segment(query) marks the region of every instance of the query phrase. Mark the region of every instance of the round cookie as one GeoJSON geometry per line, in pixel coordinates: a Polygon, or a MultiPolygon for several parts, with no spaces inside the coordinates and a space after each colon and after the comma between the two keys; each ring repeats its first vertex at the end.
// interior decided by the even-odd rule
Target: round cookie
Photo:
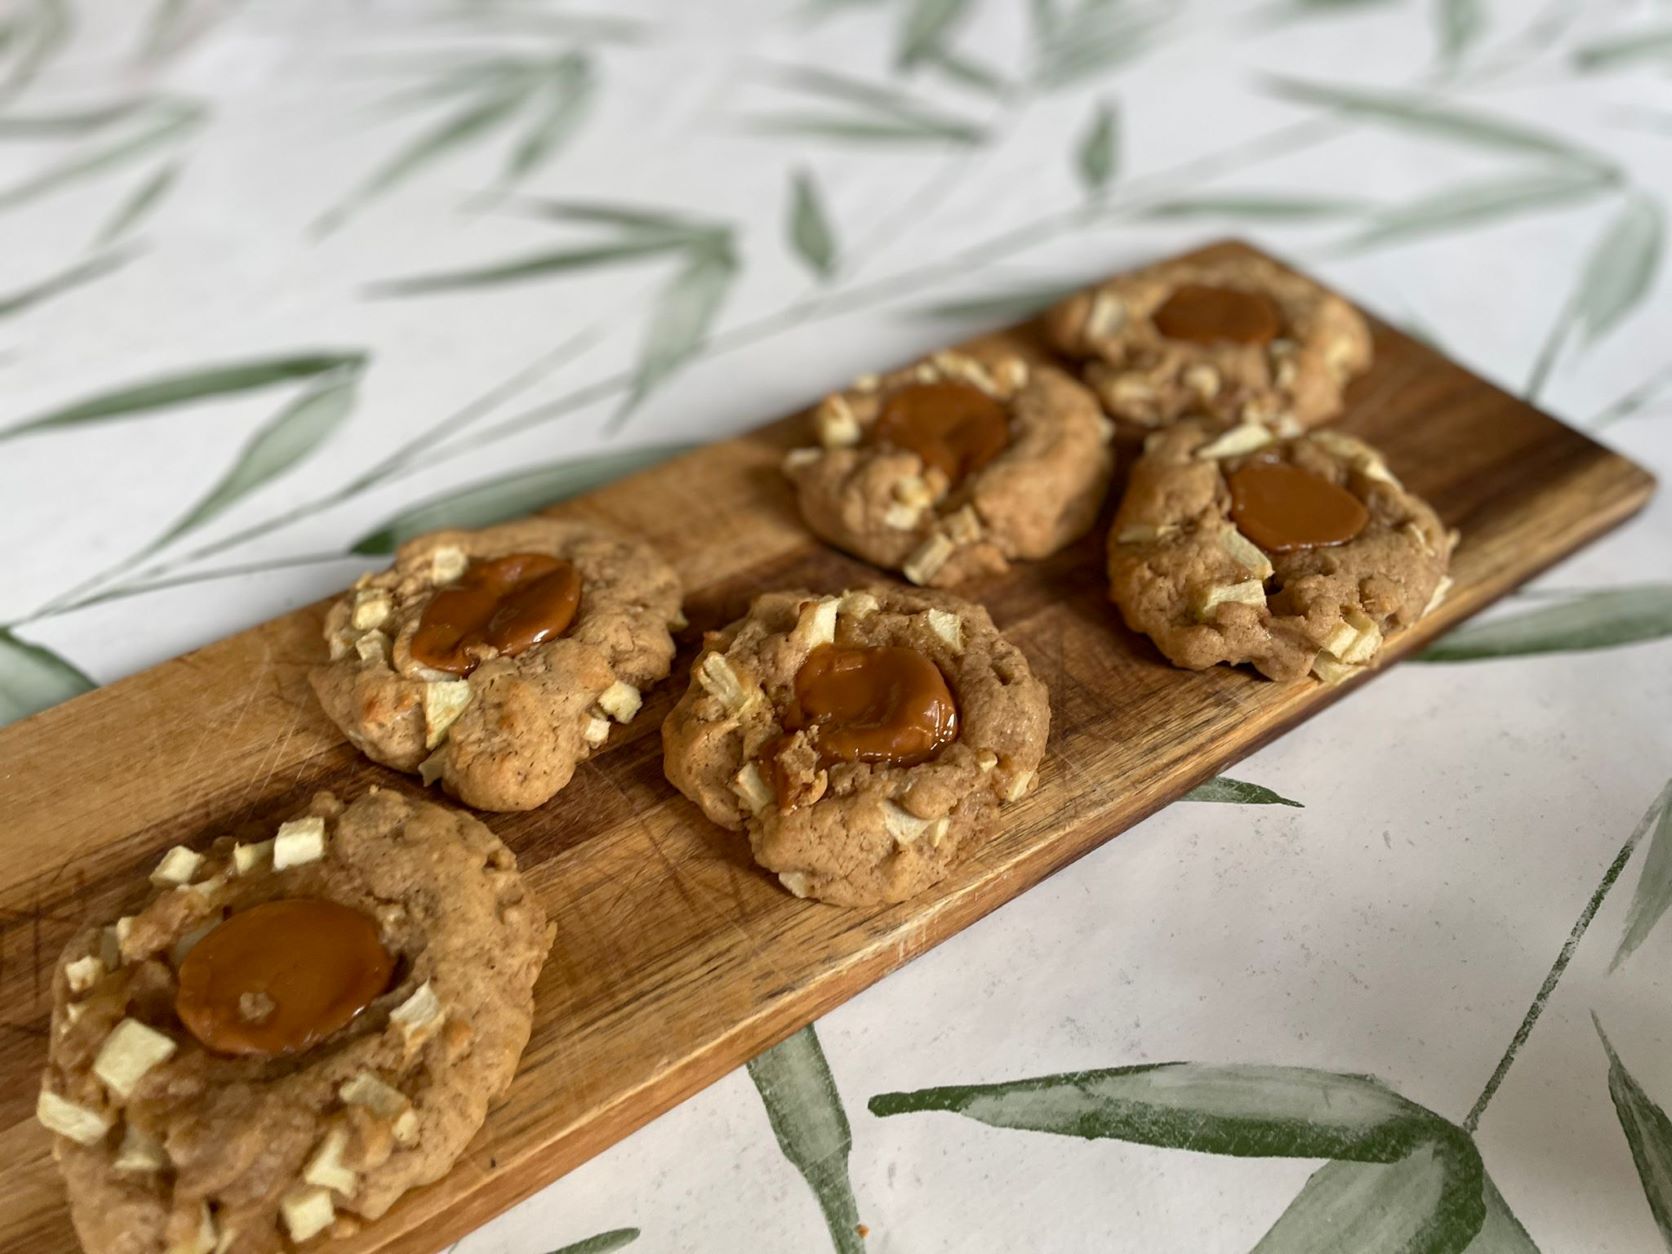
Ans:
{"type": "Polygon", "coordinates": [[[1446,573],[1457,536],[1448,532],[1430,507],[1403,488],[1374,449],[1351,436],[1324,430],[1282,440],[1255,423],[1230,428],[1198,420],[1183,422],[1151,436],[1132,474],[1110,534],[1108,552],[1110,592],[1128,626],[1149,636],[1174,664],[1191,669],[1248,662],[1274,680],[1313,675],[1337,682],[1374,662],[1387,632],[1414,623],[1441,602],[1451,582],[1446,573]]]}
{"type": "Polygon", "coordinates": [[[222,838],[205,853],[172,848],[150,877],[157,890],[139,913],[81,933],[68,945],[54,976],[49,1052],[37,1113],[54,1138],[78,1236],[87,1254],[151,1254],[164,1250],[268,1254],[322,1233],[345,1235],[385,1212],[404,1192],[445,1175],[509,1085],[531,1030],[533,986],[551,941],[550,925],[519,874],[513,854],[480,822],[463,814],[376,788],[347,807],[325,792],[270,839],[246,845],[222,838]]]}
{"type": "Polygon", "coordinates": [[[1045,315],[1046,336],[1066,355],[1084,361],[1084,376],[1111,416],[1124,425],[1147,431],[1193,415],[1262,422],[1287,434],[1320,424],[1340,412],[1344,386],[1371,363],[1371,338],[1364,320],[1348,303],[1309,280],[1260,256],[1241,256],[1209,260],[1171,260],[1117,277],[1062,301],[1045,315]]]}
{"type": "Polygon", "coordinates": [[[477,808],[502,811],[531,809],[567,785],[575,768],[607,740],[612,722],[628,722],[641,707],[640,690],[667,675],[676,648],[670,631],[684,624],[679,583],[672,569],[648,546],[596,524],[531,518],[473,532],[447,530],[403,544],[389,570],[363,577],[328,613],[324,629],[332,660],[310,673],[311,683],[325,712],[355,746],[378,763],[421,775],[477,808]],[[547,626],[563,621],[564,610],[573,617],[545,639],[527,628],[536,618],[547,626]]]}
{"type": "Polygon", "coordinates": [[[866,379],[823,400],[813,414],[820,446],[793,450],[785,459],[784,470],[796,486],[802,514],[811,530],[830,543],[877,565],[901,571],[915,584],[941,587],[978,575],[1005,571],[1013,559],[1042,559],[1085,533],[1098,516],[1112,471],[1111,428],[1088,391],[1054,366],[1031,365],[1015,352],[996,351],[980,357],[947,351],[913,367],[866,379]]]}
{"type": "Polygon", "coordinates": [[[1032,789],[1045,748],[1049,719],[1048,695],[1020,652],[999,634],[984,608],[943,593],[876,585],[829,598],[806,592],[775,592],[756,597],[746,617],[709,636],[693,670],[693,683],[662,726],[666,777],[720,826],[747,831],[755,860],[797,895],[846,906],[901,901],[945,877],[963,851],[992,834],[1006,805],[1032,789]]]}

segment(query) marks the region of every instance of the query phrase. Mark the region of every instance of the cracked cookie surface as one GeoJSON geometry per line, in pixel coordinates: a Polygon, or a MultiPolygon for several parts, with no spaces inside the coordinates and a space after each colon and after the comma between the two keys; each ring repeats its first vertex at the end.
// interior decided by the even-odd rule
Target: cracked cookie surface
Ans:
{"type": "Polygon", "coordinates": [[[901,571],[914,583],[944,588],[976,575],[1004,572],[1012,560],[1046,557],[1085,533],[1096,522],[1113,468],[1112,429],[1090,393],[1059,368],[1031,364],[1013,351],[995,350],[983,353],[943,352],[913,367],[866,379],[823,400],[813,415],[819,446],[793,450],[784,461],[807,525],[824,540],[879,566],[901,571]],[[943,425],[927,439],[914,437],[901,417],[943,425]]]}
{"type": "Polygon", "coordinates": [[[1388,633],[1416,622],[1440,602],[1451,583],[1446,574],[1456,540],[1428,505],[1404,489],[1372,447],[1340,432],[1318,431],[1283,440],[1254,423],[1234,427],[1189,420],[1150,436],[1144,455],[1136,462],[1108,541],[1110,593],[1128,626],[1149,636],[1173,664],[1198,670],[1220,663],[1249,663],[1274,680],[1314,675],[1334,683],[1374,662],[1388,633]],[[1340,527],[1329,543],[1284,548],[1282,532],[1267,518],[1252,518],[1249,503],[1232,490],[1245,484],[1249,472],[1278,480],[1279,496],[1264,509],[1288,507],[1282,495],[1298,485],[1317,499],[1312,522],[1340,527]],[[1238,528],[1259,533],[1267,548],[1238,528]]]}
{"type": "MultiPolygon", "coordinates": [[[[324,792],[269,840],[240,844],[223,837],[202,853],[177,846],[150,877],[157,890],[138,913],[81,933],[67,946],[54,976],[50,1047],[38,1114],[52,1131],[77,1233],[88,1254],[149,1254],[177,1250],[258,1254],[289,1249],[319,1233],[344,1235],[382,1214],[404,1192],[446,1174],[510,1083],[531,1030],[533,986],[550,944],[550,927],[506,848],[483,824],[463,813],[375,789],[346,807],[324,792]],[[278,1052],[243,1052],[232,1038],[205,1045],[190,1001],[192,963],[225,953],[221,931],[277,908],[325,909],[360,919],[387,959],[359,1012],[316,1038],[278,1052]]],[[[289,1012],[256,991],[232,1002],[247,1031],[270,1027],[289,1012]]],[[[307,938],[281,932],[264,938],[290,953],[307,938]]]]}
{"type": "Polygon", "coordinates": [[[669,780],[721,827],[747,832],[755,860],[797,895],[849,906],[903,900],[945,877],[962,854],[992,835],[1006,807],[1034,788],[1050,722],[1048,695],[1019,650],[998,633],[985,609],[945,593],[878,585],[830,597],[794,591],[757,596],[746,617],[707,637],[690,688],[663,724],[664,770],[669,780]],[[932,661],[956,702],[957,735],[928,758],[910,765],[881,761],[833,760],[818,728],[794,727],[798,677],[814,651],[832,647],[850,650],[908,649],[932,661]]]}
{"type": "Polygon", "coordinates": [[[328,612],[324,631],[332,659],[309,676],[324,711],[355,746],[376,762],[442,782],[447,791],[479,809],[530,810],[567,785],[576,767],[607,741],[612,722],[627,722],[640,708],[640,690],[667,675],[676,648],[670,631],[683,624],[679,581],[670,567],[648,545],[596,524],[535,518],[475,531],[447,531],[421,537],[401,546],[390,569],[365,577],[328,612]],[[579,577],[579,599],[565,631],[508,655],[489,644],[472,646],[468,674],[434,669],[415,655],[414,644],[427,607],[482,565],[517,554],[567,561],[579,577]]]}
{"type": "Polygon", "coordinates": [[[1257,421],[1289,434],[1322,423],[1340,412],[1344,386],[1371,363],[1371,339],[1365,320],[1344,299],[1263,257],[1238,256],[1218,259],[1166,261],[1117,277],[1059,303],[1044,316],[1047,336],[1060,352],[1083,362],[1083,376],[1110,415],[1129,431],[1148,431],[1189,416],[1257,421]]]}

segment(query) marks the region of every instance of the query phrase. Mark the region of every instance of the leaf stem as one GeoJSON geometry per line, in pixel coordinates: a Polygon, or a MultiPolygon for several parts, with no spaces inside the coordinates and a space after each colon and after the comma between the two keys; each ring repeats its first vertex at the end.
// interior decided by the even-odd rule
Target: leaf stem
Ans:
{"type": "Polygon", "coordinates": [[[1462,1124],[1464,1130],[1472,1133],[1477,1127],[1487,1107],[1503,1082],[1519,1051],[1531,1033],[1584,935],[1609,892],[1624,870],[1637,846],[1664,808],[1672,803],[1672,780],[1669,780],[1627,839],[1611,863],[1582,911],[1487,1083],[1462,1124]]]}

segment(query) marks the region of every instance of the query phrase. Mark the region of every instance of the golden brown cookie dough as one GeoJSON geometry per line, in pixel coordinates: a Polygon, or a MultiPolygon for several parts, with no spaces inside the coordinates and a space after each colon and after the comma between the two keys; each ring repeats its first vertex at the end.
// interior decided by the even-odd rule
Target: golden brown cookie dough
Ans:
{"type": "Polygon", "coordinates": [[[171,849],[150,877],[157,890],[139,913],[82,932],[68,945],[54,975],[49,1054],[37,1111],[53,1138],[77,1233],[87,1254],[255,1253],[290,1249],[317,1234],[345,1235],[385,1212],[404,1192],[446,1174],[511,1081],[532,1026],[532,989],[552,938],[545,916],[518,873],[514,856],[484,825],[462,813],[376,789],[346,807],[326,792],[268,839],[243,845],[224,837],[205,852],[171,849]]]}
{"type": "MultiPolygon", "coordinates": [[[[683,625],[679,583],[672,569],[647,545],[595,524],[532,518],[474,532],[444,531],[405,543],[388,570],[364,577],[328,613],[324,632],[333,659],[309,676],[324,710],[363,753],[386,766],[423,775],[471,805],[490,810],[526,810],[542,804],[568,783],[575,768],[606,741],[612,722],[626,723],[638,712],[641,690],[667,675],[676,648],[669,630],[683,625]],[[433,665],[450,659],[425,649],[418,632],[432,603],[492,571],[496,560],[520,555],[566,561],[580,579],[572,619],[555,637],[531,641],[516,621],[470,635],[452,654],[469,654],[468,675],[433,665]],[[518,652],[501,654],[505,642],[518,652]]],[[[531,587],[545,598],[539,608],[557,613],[566,591],[543,566],[498,572],[498,579],[546,577],[531,587]]]]}
{"type": "Polygon", "coordinates": [[[1256,421],[1290,434],[1328,420],[1341,410],[1343,389],[1371,360],[1371,338],[1363,318],[1346,302],[1307,279],[1259,256],[1167,261],[1113,279],[1061,302],[1045,315],[1047,335],[1060,351],[1084,362],[1084,376],[1110,415],[1126,426],[1148,431],[1189,415],[1256,421]]]}
{"type": "Polygon", "coordinates": [[[1373,663],[1388,632],[1415,622],[1441,602],[1451,582],[1446,575],[1455,540],[1428,505],[1405,490],[1373,449],[1353,437],[1324,430],[1284,440],[1254,423],[1234,427],[1189,420],[1152,435],[1132,474],[1108,541],[1110,592],[1129,628],[1147,634],[1173,663],[1191,669],[1248,662],[1275,680],[1313,674],[1334,683],[1373,663]]]}
{"type": "Polygon", "coordinates": [[[820,446],[793,450],[784,461],[807,524],[821,538],[872,563],[900,571],[919,585],[948,586],[975,575],[1003,572],[1011,560],[1046,557],[1085,533],[1097,518],[1113,467],[1109,424],[1087,391],[1056,367],[1031,365],[1014,352],[998,351],[979,357],[947,351],[911,368],[864,380],[821,401],[813,416],[820,446]]]}
{"type": "Polygon", "coordinates": [[[945,877],[963,850],[977,845],[997,828],[1003,807],[1032,789],[1045,748],[1050,711],[1045,686],[1032,676],[1024,655],[999,634],[984,608],[943,593],[879,585],[825,598],[809,592],[775,592],[756,597],[746,617],[707,638],[689,689],[662,726],[666,777],[720,826],[747,831],[755,860],[797,895],[850,906],[903,900],[945,877]],[[806,698],[831,656],[868,650],[911,650],[931,662],[955,703],[955,722],[947,718],[930,676],[896,673],[828,724],[819,715],[843,702],[806,698]],[[915,709],[918,735],[895,740],[903,762],[865,760],[879,727],[895,733],[902,705],[915,709]],[[863,731],[861,741],[843,746],[835,732],[863,731]]]}

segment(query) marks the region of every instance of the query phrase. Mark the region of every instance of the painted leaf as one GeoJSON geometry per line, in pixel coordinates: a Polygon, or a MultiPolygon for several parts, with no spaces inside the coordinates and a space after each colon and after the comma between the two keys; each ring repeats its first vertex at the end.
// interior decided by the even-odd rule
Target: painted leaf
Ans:
{"type": "Polygon", "coordinates": [[[688,239],[712,228],[695,219],[661,210],[591,201],[557,200],[548,198],[534,197],[523,202],[531,213],[538,217],[559,222],[612,226],[627,234],[659,239],[672,238],[688,239]]]}
{"type": "Polygon", "coordinates": [[[1512,1212],[1489,1176],[1483,1180],[1483,1197],[1485,1208],[1485,1216],[1479,1232],[1466,1248],[1466,1254],[1539,1254],[1538,1248],[1524,1227],[1512,1212]]]}
{"type": "Polygon", "coordinates": [[[12,113],[0,118],[0,140],[23,139],[48,139],[80,135],[99,130],[129,117],[148,104],[143,100],[126,100],[115,104],[57,113],[29,114],[12,113]]]}
{"type": "Polygon", "coordinates": [[[1226,777],[1218,777],[1196,787],[1185,794],[1181,799],[1185,801],[1244,804],[1272,804],[1302,808],[1302,803],[1287,798],[1266,787],[1226,777]]]}
{"type": "Polygon", "coordinates": [[[73,25],[72,12],[67,0],[19,0],[0,26],[0,99],[21,92],[62,48],[70,37],[73,25]]]}
{"type": "Polygon", "coordinates": [[[1441,62],[1453,67],[1461,61],[1486,31],[1488,16],[1482,0],[1435,0],[1433,10],[1441,62]]]}
{"type": "Polygon", "coordinates": [[[1273,78],[1267,80],[1268,91],[1292,101],[1335,109],[1353,116],[1471,146],[1555,158],[1571,164],[1613,173],[1616,168],[1605,158],[1576,147],[1557,136],[1502,117],[1457,107],[1412,93],[1273,78]]]}
{"type": "Polygon", "coordinates": [[[1651,831],[1649,847],[1641,874],[1629,908],[1622,939],[1608,969],[1614,970],[1641,945],[1672,904],[1672,781],[1670,779],[1639,824],[1645,833],[1651,831]]]}
{"type": "Polygon", "coordinates": [[[1118,116],[1114,106],[1106,102],[1100,102],[1095,110],[1092,122],[1076,149],[1076,168],[1081,182],[1089,194],[1095,196],[1103,192],[1116,175],[1119,163],[1118,140],[1118,116]]]}
{"type": "Polygon", "coordinates": [[[1636,1082],[1620,1060],[1599,1023],[1595,1024],[1609,1060],[1608,1086],[1618,1119],[1632,1155],[1645,1196],[1663,1241],[1672,1250],[1672,1121],[1636,1082]]]}
{"type": "Polygon", "coordinates": [[[988,132],[977,125],[918,118],[897,120],[854,118],[800,111],[787,111],[769,115],[759,115],[744,120],[746,128],[756,134],[779,135],[857,143],[950,143],[975,147],[985,142],[988,132]]]}
{"type": "Polygon", "coordinates": [[[537,110],[529,128],[516,145],[507,163],[503,183],[510,185],[539,170],[572,136],[592,104],[597,84],[590,58],[580,53],[570,53],[555,62],[542,89],[542,107],[537,110]]]}
{"type": "Polygon", "coordinates": [[[1058,12],[1055,32],[1038,45],[1032,79],[1038,87],[1049,90],[1066,88],[1089,78],[1104,76],[1148,51],[1169,11],[1165,8],[1137,10],[1118,4],[1083,3],[1069,13],[1058,12]]]}
{"type": "Polygon", "coordinates": [[[286,407],[253,437],[221,481],[185,516],[151,547],[155,548],[204,524],[251,492],[290,469],[326,442],[352,410],[363,368],[354,364],[320,378],[298,399],[286,407]]]}
{"type": "Polygon", "coordinates": [[[374,284],[368,290],[371,294],[381,296],[408,296],[504,285],[542,279],[556,275],[644,259],[686,247],[690,241],[682,235],[656,238],[645,237],[625,242],[565,248],[531,254],[478,268],[416,276],[374,284]]]}
{"type": "Polygon", "coordinates": [[[916,316],[925,318],[1008,322],[1030,317],[1081,288],[1083,282],[1032,285],[994,293],[938,303],[916,311],[916,316]]]}
{"type": "Polygon", "coordinates": [[[1672,386],[1672,362],[1668,362],[1645,379],[1628,389],[1596,414],[1587,425],[1594,429],[1603,427],[1636,415],[1658,399],[1663,391],[1672,386]]]}
{"type": "Polygon", "coordinates": [[[321,217],[313,229],[324,234],[339,227],[357,211],[395,188],[437,160],[461,148],[506,120],[529,96],[531,88],[525,75],[513,75],[506,81],[490,85],[488,90],[420,133],[349,194],[345,200],[321,217]]]}
{"type": "Polygon", "coordinates": [[[1389,1163],[1331,1162],[1317,1171],[1253,1249],[1252,1254],[1332,1254],[1349,1249],[1356,1254],[1459,1254],[1476,1238],[1484,1222],[1483,1175],[1479,1154],[1463,1133],[1420,1143],[1399,1160],[1389,1163]]]}
{"type": "Polygon", "coordinates": [[[14,316],[64,293],[95,281],[125,265],[137,255],[133,250],[115,250],[101,253],[20,289],[0,295],[0,318],[14,316]]]}
{"type": "Polygon", "coordinates": [[[1672,636],[1672,584],[1646,584],[1577,594],[1568,601],[1461,627],[1416,656],[1418,661],[1447,662],[1605,649],[1672,636]]]}
{"type": "Polygon", "coordinates": [[[1395,1162],[1424,1142],[1456,1134],[1448,1123],[1369,1077],[1287,1067],[1166,1063],[1055,1075],[987,1085],[956,1086],[883,1094],[870,1099],[871,1113],[882,1116],[929,1111],[950,1111],[989,1125],[1092,1139],[1108,1139],[1215,1154],[1256,1157],[1342,1158],[1362,1162],[1395,1162]]]}
{"type": "Polygon", "coordinates": [[[1624,65],[1648,61],[1672,62],[1672,27],[1657,27],[1652,29],[1636,31],[1588,44],[1575,50],[1572,57],[1574,66],[1583,71],[1601,71],[1624,65]]]}
{"type": "Polygon", "coordinates": [[[349,551],[363,555],[386,555],[412,537],[443,528],[479,528],[527,514],[688,450],[686,445],[654,445],[632,450],[573,458],[477,484],[409,507],[354,542],[349,551]]]}
{"type": "Polygon", "coordinates": [[[45,647],[22,640],[8,628],[0,627],[0,724],[12,722],[90,690],[95,686],[92,680],[70,663],[45,647]]]}
{"type": "Polygon", "coordinates": [[[193,103],[176,101],[163,103],[143,111],[145,125],[125,135],[69,157],[0,192],[0,209],[14,208],[111,169],[131,163],[184,136],[201,125],[205,115],[203,110],[193,103]]]}
{"type": "Polygon", "coordinates": [[[932,54],[927,62],[954,83],[1001,101],[1005,100],[1014,89],[1014,85],[986,64],[943,48],[932,54]]]}
{"type": "Polygon", "coordinates": [[[95,237],[93,246],[98,247],[114,242],[134,229],[155,210],[175,184],[181,171],[180,163],[169,163],[159,168],[140,183],[129,197],[121,203],[95,237]]]}
{"type": "Polygon", "coordinates": [[[1142,209],[1142,216],[1161,219],[1178,218],[1227,217],[1277,221],[1303,221],[1352,215],[1366,210],[1368,202],[1340,197],[1251,192],[1247,193],[1207,194],[1162,201],[1142,209]]]}
{"type": "Polygon", "coordinates": [[[797,171],[793,177],[789,222],[789,238],[795,252],[819,278],[828,278],[835,272],[837,261],[837,247],[833,230],[814,176],[809,171],[797,171]]]}
{"type": "Polygon", "coordinates": [[[702,346],[736,276],[738,264],[730,242],[730,232],[721,232],[690,252],[686,263],[660,294],[638,356],[630,395],[611,423],[618,428],[628,413],[645,397],[688,361],[702,346]]]}
{"type": "Polygon", "coordinates": [[[903,67],[911,67],[941,51],[968,10],[968,0],[909,0],[904,12],[896,56],[897,63],[903,67]]]}
{"type": "Polygon", "coordinates": [[[936,142],[972,145],[986,141],[987,129],[907,92],[829,71],[802,67],[779,68],[770,78],[777,85],[822,106],[821,112],[803,108],[755,115],[744,120],[745,126],[759,133],[789,134],[820,138],[868,142],[936,142]]]}
{"type": "Polygon", "coordinates": [[[1554,172],[1491,178],[1457,184],[1371,216],[1367,228],[1346,241],[1344,248],[1363,249],[1499,221],[1512,216],[1546,210],[1594,198],[1611,188],[1612,181],[1587,173],[1554,172]]]}
{"type": "Polygon", "coordinates": [[[1664,248],[1663,212],[1659,204],[1640,194],[1629,198],[1589,256],[1574,301],[1574,318],[1585,342],[1592,342],[1604,335],[1640,303],[1655,281],[1664,248]]]}
{"type": "Polygon", "coordinates": [[[308,354],[211,367],[168,376],[146,383],[117,389],[25,421],[0,433],[0,441],[31,431],[121,418],[251,391],[289,381],[309,379],[364,362],[364,355],[356,351],[308,354]]]}
{"type": "Polygon", "coordinates": [[[812,1025],[747,1063],[748,1072],[760,1095],[781,1151],[808,1183],[823,1213],[837,1254],[862,1254],[866,1246],[858,1231],[859,1217],[848,1173],[848,1160],[852,1145],[851,1133],[841,1099],[812,1025]]]}
{"type": "Polygon", "coordinates": [[[636,1228],[624,1228],[601,1233],[551,1252],[551,1254],[605,1254],[622,1248],[636,1240],[640,1234],[640,1230],[636,1228]]]}

